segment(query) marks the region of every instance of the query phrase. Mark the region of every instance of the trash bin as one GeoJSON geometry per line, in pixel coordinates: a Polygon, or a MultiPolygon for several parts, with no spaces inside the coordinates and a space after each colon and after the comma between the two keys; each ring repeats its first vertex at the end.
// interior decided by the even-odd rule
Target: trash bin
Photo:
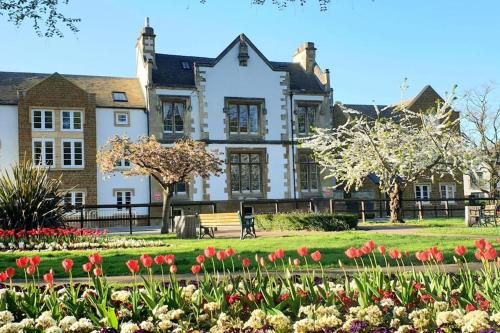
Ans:
{"type": "Polygon", "coordinates": [[[174,218],[176,237],[182,239],[192,239],[197,237],[197,230],[199,227],[199,222],[197,216],[191,215],[177,216],[174,218]]]}

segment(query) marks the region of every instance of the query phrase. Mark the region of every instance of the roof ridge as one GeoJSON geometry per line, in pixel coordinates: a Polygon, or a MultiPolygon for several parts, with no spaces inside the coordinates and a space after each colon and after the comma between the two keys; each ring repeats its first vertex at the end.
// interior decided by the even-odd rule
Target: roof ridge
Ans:
{"type": "Polygon", "coordinates": [[[33,75],[46,76],[50,76],[56,73],[64,77],[64,76],[77,77],[99,78],[120,79],[132,79],[137,80],[137,78],[135,77],[110,76],[104,75],[97,75],[75,74],[71,74],[55,72],[51,73],[29,72],[6,71],[5,71],[0,71],[0,74],[18,74],[33,75]]]}

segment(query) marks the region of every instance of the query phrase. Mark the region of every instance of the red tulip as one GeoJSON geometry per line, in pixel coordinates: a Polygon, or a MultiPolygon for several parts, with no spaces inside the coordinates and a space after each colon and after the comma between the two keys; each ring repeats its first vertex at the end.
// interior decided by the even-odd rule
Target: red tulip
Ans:
{"type": "Polygon", "coordinates": [[[141,255],[140,260],[142,264],[145,268],[150,268],[153,264],[154,261],[153,261],[152,257],[146,254],[142,254],[144,255],[141,255]]]}
{"type": "Polygon", "coordinates": [[[177,268],[176,265],[171,265],[170,268],[170,272],[171,274],[175,274],[177,272],[177,268]]]}
{"type": "Polygon", "coordinates": [[[30,262],[30,259],[26,257],[21,257],[17,259],[16,260],[16,264],[18,268],[23,269],[27,267],[30,262]]]}
{"type": "Polygon", "coordinates": [[[44,282],[50,286],[52,286],[54,281],[54,277],[52,269],[47,273],[43,275],[43,278],[44,282]]]}
{"type": "Polygon", "coordinates": [[[154,262],[158,265],[163,265],[165,263],[164,256],[159,255],[154,258],[154,262]]]}
{"type": "Polygon", "coordinates": [[[429,251],[434,257],[439,251],[437,247],[435,246],[434,246],[430,248],[429,251]]]}
{"type": "Polygon", "coordinates": [[[199,265],[193,265],[191,268],[192,273],[194,274],[198,274],[201,270],[201,266],[199,265]]]}
{"type": "Polygon", "coordinates": [[[387,251],[386,250],[385,246],[381,245],[379,246],[378,247],[378,251],[382,254],[383,254],[387,251]]]}
{"type": "Polygon", "coordinates": [[[276,258],[280,259],[284,258],[285,254],[285,252],[281,247],[279,250],[278,248],[275,252],[276,258]]]}
{"type": "Polygon", "coordinates": [[[39,265],[41,261],[41,257],[39,256],[35,256],[31,258],[30,261],[33,266],[37,266],[39,265]]]}
{"type": "Polygon", "coordinates": [[[392,249],[390,250],[389,251],[389,256],[393,259],[395,260],[402,257],[402,253],[400,252],[396,249],[392,249]]]}
{"type": "Polygon", "coordinates": [[[345,252],[346,256],[350,259],[352,259],[357,257],[356,253],[356,249],[352,247],[348,249],[345,252]]]}
{"type": "Polygon", "coordinates": [[[67,258],[63,260],[61,264],[65,272],[67,273],[72,270],[74,264],[72,259],[67,258]]]}
{"type": "Polygon", "coordinates": [[[93,271],[93,274],[97,277],[101,276],[103,275],[103,271],[101,267],[95,267],[93,271]]]}
{"type": "Polygon", "coordinates": [[[8,278],[8,276],[6,272],[0,272],[0,282],[5,282],[8,278]]]}
{"type": "Polygon", "coordinates": [[[216,255],[218,260],[222,261],[225,259],[225,255],[226,256],[224,251],[218,251],[216,255]]]}
{"type": "Polygon", "coordinates": [[[466,252],[466,247],[462,245],[460,245],[455,248],[455,254],[458,256],[463,256],[466,252]]]}
{"type": "Polygon", "coordinates": [[[225,252],[226,257],[230,257],[234,255],[235,254],[235,250],[232,248],[230,247],[226,249],[225,252]]]}
{"type": "Polygon", "coordinates": [[[467,304],[465,309],[467,313],[468,312],[471,312],[475,310],[476,309],[474,305],[470,304],[467,304]]]}
{"type": "Polygon", "coordinates": [[[134,275],[134,274],[138,273],[140,268],[137,260],[130,260],[126,262],[126,265],[131,273],[134,275]]]}
{"type": "Polygon", "coordinates": [[[428,261],[430,258],[430,253],[427,251],[418,251],[415,253],[415,257],[419,260],[423,262],[426,261],[428,261]]]}
{"type": "Polygon", "coordinates": [[[308,248],[306,247],[301,247],[297,249],[297,251],[298,255],[302,257],[306,256],[308,252],[308,248]]]}
{"type": "Polygon", "coordinates": [[[7,276],[10,278],[14,277],[16,272],[16,270],[12,267],[8,267],[5,272],[6,272],[7,276]]]}
{"type": "Polygon", "coordinates": [[[29,275],[33,275],[36,271],[36,266],[32,265],[31,265],[27,267],[26,272],[29,275]]]}
{"type": "Polygon", "coordinates": [[[437,253],[433,255],[435,261],[439,262],[443,261],[444,257],[444,256],[443,252],[437,252],[437,253]]]}
{"type": "Polygon", "coordinates": [[[321,253],[318,251],[314,251],[316,252],[311,253],[311,257],[313,261],[317,262],[321,260],[321,253]]]}
{"type": "Polygon", "coordinates": [[[296,258],[293,260],[293,264],[296,266],[299,266],[300,264],[300,259],[296,258]]]}
{"type": "Polygon", "coordinates": [[[484,252],[484,258],[489,261],[491,261],[496,260],[497,256],[497,251],[493,248],[491,248],[484,252]]]}
{"type": "Polygon", "coordinates": [[[98,265],[102,264],[102,260],[103,261],[102,257],[99,253],[95,253],[89,256],[89,261],[94,265],[98,265]]]}
{"type": "Polygon", "coordinates": [[[372,252],[371,248],[365,245],[362,247],[361,247],[360,251],[364,254],[368,254],[372,252]]]}
{"type": "Polygon", "coordinates": [[[175,255],[173,254],[168,254],[164,256],[165,262],[166,264],[170,265],[174,264],[175,259],[175,255]]]}
{"type": "Polygon", "coordinates": [[[207,247],[204,251],[204,255],[208,258],[209,258],[213,257],[216,253],[216,249],[213,247],[207,247]]]}
{"type": "Polygon", "coordinates": [[[483,252],[482,252],[479,250],[477,250],[474,255],[476,259],[480,261],[484,256],[483,257],[483,252]]]}
{"type": "Polygon", "coordinates": [[[484,249],[486,245],[486,241],[484,239],[480,239],[475,241],[475,247],[476,245],[477,249],[482,250],[484,249]]]}
{"type": "Polygon", "coordinates": [[[87,273],[91,271],[92,269],[92,263],[90,262],[88,262],[82,265],[82,267],[83,271],[87,273]]]}
{"type": "Polygon", "coordinates": [[[201,265],[205,260],[205,256],[204,255],[200,255],[196,257],[196,262],[201,265]]]}
{"type": "Polygon", "coordinates": [[[269,253],[268,256],[268,260],[273,263],[275,262],[277,258],[276,257],[275,253],[269,253]]]}
{"type": "Polygon", "coordinates": [[[243,267],[248,268],[250,265],[250,260],[248,258],[244,258],[243,257],[242,262],[243,267]]]}
{"type": "Polygon", "coordinates": [[[364,247],[368,248],[368,250],[369,248],[371,253],[375,248],[375,242],[372,240],[370,240],[364,244],[364,247]]]}

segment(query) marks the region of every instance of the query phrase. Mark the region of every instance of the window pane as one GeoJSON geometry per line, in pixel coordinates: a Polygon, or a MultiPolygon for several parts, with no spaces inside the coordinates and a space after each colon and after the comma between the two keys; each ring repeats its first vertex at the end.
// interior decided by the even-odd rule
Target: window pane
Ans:
{"type": "Polygon", "coordinates": [[[82,142],[74,142],[74,164],[79,166],[83,165],[83,151],[82,142]]]}
{"type": "Polygon", "coordinates": [[[301,134],[305,134],[306,132],[306,112],[304,107],[299,107],[298,109],[297,118],[298,128],[298,132],[301,134]]]}
{"type": "Polygon", "coordinates": [[[75,199],[74,200],[75,205],[83,205],[84,203],[84,196],[82,192],[75,192],[74,195],[75,199]]]}
{"type": "Polygon", "coordinates": [[[415,195],[417,199],[421,199],[421,193],[420,186],[416,186],[415,189],[415,193],[416,191],[415,195]]]}
{"type": "Polygon", "coordinates": [[[315,164],[311,164],[309,165],[310,177],[310,189],[313,190],[317,190],[318,188],[318,170],[316,165],[315,164]]]}
{"type": "Polygon", "coordinates": [[[45,165],[53,165],[54,163],[54,151],[53,142],[49,141],[45,141],[45,165]]]}
{"type": "Polygon", "coordinates": [[[238,192],[240,191],[239,174],[239,165],[232,165],[230,166],[231,180],[231,191],[234,192],[238,192]]]}
{"type": "Polygon", "coordinates": [[[241,191],[250,191],[250,174],[249,165],[247,164],[242,164],[241,167],[241,191]]]}
{"type": "Polygon", "coordinates": [[[164,131],[166,132],[173,132],[173,103],[163,103],[163,111],[164,131]]]}
{"type": "Polygon", "coordinates": [[[72,163],[72,155],[71,142],[63,142],[63,165],[68,166],[70,166],[72,163]]]}
{"type": "Polygon", "coordinates": [[[257,133],[258,131],[258,109],[256,105],[250,105],[249,110],[249,122],[250,132],[253,133],[257,133]]]}
{"type": "Polygon", "coordinates": [[[72,193],[67,193],[64,197],[63,199],[64,205],[72,205],[72,193]]]}
{"type": "Polygon", "coordinates": [[[131,193],[130,191],[126,191],[125,194],[125,202],[127,205],[131,204],[131,193]]]}
{"type": "Polygon", "coordinates": [[[45,128],[47,129],[51,129],[53,128],[52,117],[52,112],[50,111],[45,111],[45,128]]]}
{"type": "Polygon", "coordinates": [[[300,185],[302,190],[309,190],[308,176],[307,167],[306,165],[300,165],[300,171],[299,175],[300,179],[300,185]]]}
{"type": "Polygon", "coordinates": [[[230,162],[233,163],[239,163],[239,155],[237,154],[231,154],[230,162]]]}
{"type": "Polygon", "coordinates": [[[254,191],[260,191],[260,187],[261,179],[260,181],[261,176],[260,171],[260,165],[256,164],[252,164],[251,167],[251,190],[254,191]]]}
{"type": "Polygon", "coordinates": [[[33,128],[37,129],[41,129],[42,127],[42,118],[41,111],[33,111],[33,128]]]}
{"type": "Polygon", "coordinates": [[[239,105],[239,128],[240,132],[245,133],[249,132],[248,131],[248,106],[246,105],[239,105]]]}
{"type": "Polygon", "coordinates": [[[260,155],[258,154],[251,154],[251,162],[254,163],[259,163],[260,161],[260,155]]]}
{"type": "Polygon", "coordinates": [[[118,192],[116,193],[117,199],[117,205],[122,205],[123,203],[123,201],[122,192],[118,192]]]}
{"type": "Polygon", "coordinates": [[[62,112],[62,125],[63,129],[71,129],[71,119],[70,112],[62,112]]]}
{"type": "Polygon", "coordinates": [[[34,163],[35,165],[39,165],[43,164],[42,159],[42,142],[40,141],[35,141],[34,144],[34,163]]]}
{"type": "Polygon", "coordinates": [[[74,112],[74,129],[81,129],[81,112],[74,112]]]}
{"type": "Polygon", "coordinates": [[[180,182],[176,184],[176,192],[179,193],[185,193],[186,191],[186,183],[184,182],[180,182]]]}
{"type": "Polygon", "coordinates": [[[315,107],[309,107],[307,110],[307,126],[306,131],[309,132],[311,127],[314,127],[315,125],[315,107]]]}
{"type": "Polygon", "coordinates": [[[240,155],[241,157],[241,163],[249,163],[250,159],[249,161],[249,154],[242,154],[240,155]]]}
{"type": "Polygon", "coordinates": [[[229,108],[229,129],[231,133],[237,133],[238,131],[238,110],[236,105],[230,105],[229,108]]]}
{"type": "Polygon", "coordinates": [[[175,131],[177,132],[181,132],[184,130],[183,127],[184,106],[184,104],[182,103],[175,103],[175,131]]]}

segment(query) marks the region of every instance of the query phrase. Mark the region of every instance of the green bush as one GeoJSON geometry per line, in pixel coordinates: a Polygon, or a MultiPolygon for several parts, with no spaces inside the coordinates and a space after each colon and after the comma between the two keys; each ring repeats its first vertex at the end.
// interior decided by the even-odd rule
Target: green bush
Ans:
{"type": "Polygon", "coordinates": [[[261,214],[256,216],[256,227],[261,230],[305,230],[328,231],[340,231],[353,229],[357,228],[358,219],[356,215],[352,214],[342,213],[333,214],[327,213],[311,213],[293,212],[295,213],[277,214],[261,214]]]}
{"type": "Polygon", "coordinates": [[[0,227],[3,229],[23,229],[28,230],[41,227],[56,227],[61,225],[63,220],[62,218],[65,211],[63,205],[63,200],[65,193],[60,191],[61,179],[51,179],[48,169],[35,166],[28,160],[12,166],[11,171],[7,172],[0,176],[0,227]]]}

